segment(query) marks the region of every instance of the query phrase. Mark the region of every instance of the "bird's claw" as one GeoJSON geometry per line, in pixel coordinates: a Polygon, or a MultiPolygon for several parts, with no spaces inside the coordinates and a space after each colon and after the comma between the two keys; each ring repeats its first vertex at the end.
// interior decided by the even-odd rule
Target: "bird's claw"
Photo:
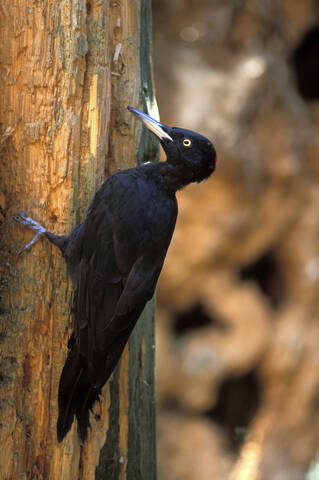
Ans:
{"type": "Polygon", "coordinates": [[[13,216],[13,219],[18,222],[23,224],[29,228],[35,231],[40,231],[38,230],[43,229],[43,231],[45,231],[44,227],[43,227],[37,222],[31,218],[26,216],[24,212],[22,211],[20,211],[18,215],[19,216],[13,216]]]}
{"type": "Polygon", "coordinates": [[[38,240],[40,236],[46,232],[46,229],[40,224],[31,218],[26,216],[24,212],[20,211],[18,216],[13,216],[13,219],[19,223],[23,224],[24,225],[32,230],[36,232],[36,234],[32,240],[20,251],[19,250],[19,255],[20,255],[26,250],[30,247],[38,240]]]}

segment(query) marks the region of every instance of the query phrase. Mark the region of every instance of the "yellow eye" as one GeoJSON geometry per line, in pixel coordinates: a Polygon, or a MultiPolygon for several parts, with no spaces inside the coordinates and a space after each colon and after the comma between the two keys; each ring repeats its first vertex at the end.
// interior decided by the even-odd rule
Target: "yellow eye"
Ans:
{"type": "Polygon", "coordinates": [[[192,143],[190,139],[186,138],[183,140],[183,145],[186,147],[190,147],[192,143]]]}

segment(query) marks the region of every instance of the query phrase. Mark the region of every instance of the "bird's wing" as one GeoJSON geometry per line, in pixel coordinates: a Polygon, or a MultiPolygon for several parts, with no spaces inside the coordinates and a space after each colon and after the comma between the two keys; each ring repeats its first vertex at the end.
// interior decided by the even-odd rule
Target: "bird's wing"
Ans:
{"type": "MultiPolygon", "coordinates": [[[[138,305],[151,299],[160,273],[162,268],[166,252],[166,251],[154,258],[151,258],[147,255],[142,255],[138,257],[129,274],[125,283],[125,286],[117,303],[115,313],[116,317],[121,317],[125,315],[129,312],[135,309],[138,305]]],[[[118,326],[119,330],[121,328],[119,324],[118,326]]]]}
{"type": "MultiPolygon", "coordinates": [[[[146,303],[153,295],[157,280],[163,264],[169,240],[163,243],[166,247],[151,256],[143,250],[140,254],[129,247],[125,248],[126,241],[131,246],[130,237],[126,234],[120,238],[122,229],[117,229],[115,222],[122,223],[121,212],[114,218],[114,209],[108,203],[114,202],[115,192],[113,187],[112,195],[100,195],[91,206],[83,234],[81,259],[78,274],[74,305],[74,334],[79,352],[88,364],[89,375],[93,385],[103,385],[115,367],[131,332],[146,303]],[[121,249],[116,248],[116,244],[121,244],[121,249]],[[121,255],[124,249],[126,254],[121,255]]],[[[128,203],[130,198],[121,198],[121,201],[128,203]]]]}

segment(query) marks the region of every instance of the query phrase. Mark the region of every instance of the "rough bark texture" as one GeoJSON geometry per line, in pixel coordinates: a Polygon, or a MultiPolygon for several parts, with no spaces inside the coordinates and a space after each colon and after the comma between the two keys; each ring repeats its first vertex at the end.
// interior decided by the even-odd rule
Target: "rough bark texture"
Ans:
{"type": "Polygon", "coordinates": [[[162,314],[157,317],[159,429],[158,444],[160,477],[164,480],[299,480],[319,478],[306,473],[319,452],[319,376],[318,372],[319,332],[319,168],[318,114],[319,84],[318,60],[319,53],[318,2],[282,0],[178,0],[154,0],[155,70],[162,122],[201,131],[215,142],[219,158],[216,173],[205,183],[189,187],[179,194],[179,219],[158,288],[158,304],[162,314]]]}
{"type": "Polygon", "coordinates": [[[64,262],[57,250],[46,241],[42,241],[20,257],[16,253],[30,239],[33,234],[10,220],[21,208],[51,231],[62,234],[84,218],[89,201],[106,176],[136,163],[157,156],[157,149],[126,109],[126,105],[147,105],[151,114],[156,114],[152,86],[150,56],[150,3],[146,0],[117,2],[108,0],[27,2],[5,0],[0,7],[0,92],[0,135],[1,161],[0,165],[1,279],[0,340],[1,344],[0,373],[1,388],[0,393],[0,453],[1,479],[78,479],[105,478],[112,479],[155,478],[155,419],[153,361],[154,346],[152,304],[148,305],[124,354],[119,368],[108,386],[104,387],[102,403],[96,406],[91,419],[92,429],[85,447],[79,447],[75,426],[62,444],[56,442],[57,394],[59,377],[66,356],[71,324],[70,307],[73,286],[67,278],[64,262]]]}

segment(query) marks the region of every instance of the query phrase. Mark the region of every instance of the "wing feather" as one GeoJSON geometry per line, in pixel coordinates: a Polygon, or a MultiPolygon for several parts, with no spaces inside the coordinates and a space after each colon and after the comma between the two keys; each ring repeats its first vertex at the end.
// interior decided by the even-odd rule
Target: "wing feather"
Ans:
{"type": "Polygon", "coordinates": [[[157,224],[154,220],[159,215],[154,210],[156,203],[147,197],[147,188],[134,184],[134,193],[124,182],[125,192],[121,183],[116,192],[114,176],[110,185],[105,184],[104,195],[100,193],[90,207],[90,213],[83,228],[81,258],[78,271],[74,307],[74,334],[79,352],[88,365],[89,377],[93,384],[104,384],[106,372],[119,358],[130,334],[146,303],[152,296],[159,276],[174,227],[177,213],[173,208],[165,213],[164,221],[157,224]],[[153,220],[154,230],[160,230],[165,241],[159,242],[160,248],[156,243],[158,231],[152,232],[150,226],[153,220]],[[149,211],[138,216],[138,210],[147,207],[149,211]]]}

